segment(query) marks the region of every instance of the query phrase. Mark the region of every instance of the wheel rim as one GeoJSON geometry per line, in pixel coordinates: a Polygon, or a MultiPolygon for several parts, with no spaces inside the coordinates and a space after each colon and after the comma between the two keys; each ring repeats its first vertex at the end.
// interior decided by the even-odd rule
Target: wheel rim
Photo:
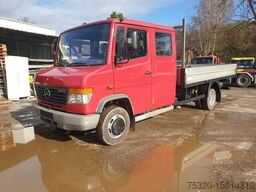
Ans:
{"type": "Polygon", "coordinates": [[[125,118],[121,115],[119,114],[117,114],[113,116],[110,120],[108,124],[108,130],[109,134],[111,137],[116,139],[121,137],[123,134],[125,130],[126,124],[125,118]]]}
{"type": "Polygon", "coordinates": [[[240,80],[240,84],[243,85],[247,85],[249,82],[248,78],[244,77],[241,77],[240,80]]]}
{"type": "Polygon", "coordinates": [[[213,89],[211,89],[209,93],[208,100],[209,106],[215,106],[216,102],[216,91],[213,89]]]}

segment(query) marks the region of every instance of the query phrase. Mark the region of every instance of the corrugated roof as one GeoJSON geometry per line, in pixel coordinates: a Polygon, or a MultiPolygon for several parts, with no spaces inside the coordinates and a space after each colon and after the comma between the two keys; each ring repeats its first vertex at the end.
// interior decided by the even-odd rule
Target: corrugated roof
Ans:
{"type": "Polygon", "coordinates": [[[12,19],[4,18],[0,18],[0,28],[2,28],[19,31],[31,33],[43,35],[50,36],[57,36],[57,32],[54,30],[39,26],[32,24],[27,23],[20,21],[12,19]]]}

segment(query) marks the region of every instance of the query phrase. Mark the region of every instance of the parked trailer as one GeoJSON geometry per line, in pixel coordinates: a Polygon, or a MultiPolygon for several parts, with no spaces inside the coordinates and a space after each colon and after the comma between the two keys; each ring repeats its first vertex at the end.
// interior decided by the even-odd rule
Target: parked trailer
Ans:
{"type": "Polygon", "coordinates": [[[175,104],[185,104],[192,101],[196,102],[198,107],[213,110],[217,102],[221,101],[220,81],[227,79],[235,74],[235,65],[203,66],[177,67],[176,56],[176,32],[174,28],[126,19],[122,20],[114,19],[109,19],[93,23],[83,25],[65,32],[60,35],[55,54],[55,66],[38,73],[36,77],[36,87],[38,99],[38,107],[42,119],[55,127],[70,131],[77,130],[81,131],[96,130],[97,136],[102,143],[109,145],[116,145],[123,141],[129,133],[130,128],[135,127],[135,122],[143,120],[172,110],[175,104]]]}
{"type": "Polygon", "coordinates": [[[238,65],[237,74],[235,78],[234,77],[234,81],[237,86],[245,88],[256,84],[256,58],[254,57],[235,57],[237,58],[232,58],[232,62],[237,64],[238,65]]]}

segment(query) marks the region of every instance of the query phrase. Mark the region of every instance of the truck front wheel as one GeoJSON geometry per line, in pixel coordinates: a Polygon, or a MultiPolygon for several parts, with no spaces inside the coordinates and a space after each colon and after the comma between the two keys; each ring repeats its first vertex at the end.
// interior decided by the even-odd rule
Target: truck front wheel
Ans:
{"type": "Polygon", "coordinates": [[[104,144],[112,146],[121,143],[126,137],[128,135],[131,123],[130,117],[128,111],[123,108],[116,105],[112,105],[106,108],[105,108],[101,115],[99,123],[97,127],[97,134],[99,141],[103,143],[104,144]]]}
{"type": "Polygon", "coordinates": [[[241,87],[246,88],[250,86],[252,82],[251,81],[250,77],[249,76],[245,74],[242,74],[237,77],[237,81],[236,82],[239,87],[241,87]]]}

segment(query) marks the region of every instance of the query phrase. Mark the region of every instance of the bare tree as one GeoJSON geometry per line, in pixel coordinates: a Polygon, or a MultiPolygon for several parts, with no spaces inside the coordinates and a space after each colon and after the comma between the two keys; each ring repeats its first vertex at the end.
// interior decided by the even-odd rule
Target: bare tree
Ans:
{"type": "Polygon", "coordinates": [[[256,0],[240,0],[238,1],[234,0],[235,4],[236,2],[236,7],[234,11],[235,13],[235,15],[238,20],[249,21],[255,20],[256,22],[256,0]]]}
{"type": "Polygon", "coordinates": [[[256,0],[247,0],[249,8],[250,9],[253,16],[256,21],[256,0]]]}
{"type": "Polygon", "coordinates": [[[193,18],[193,22],[192,29],[196,32],[199,43],[198,47],[200,51],[199,52],[204,55],[206,55],[210,53],[214,53],[216,49],[216,44],[218,37],[218,29],[225,24],[229,20],[232,15],[233,0],[201,0],[198,9],[197,16],[193,18]]]}

